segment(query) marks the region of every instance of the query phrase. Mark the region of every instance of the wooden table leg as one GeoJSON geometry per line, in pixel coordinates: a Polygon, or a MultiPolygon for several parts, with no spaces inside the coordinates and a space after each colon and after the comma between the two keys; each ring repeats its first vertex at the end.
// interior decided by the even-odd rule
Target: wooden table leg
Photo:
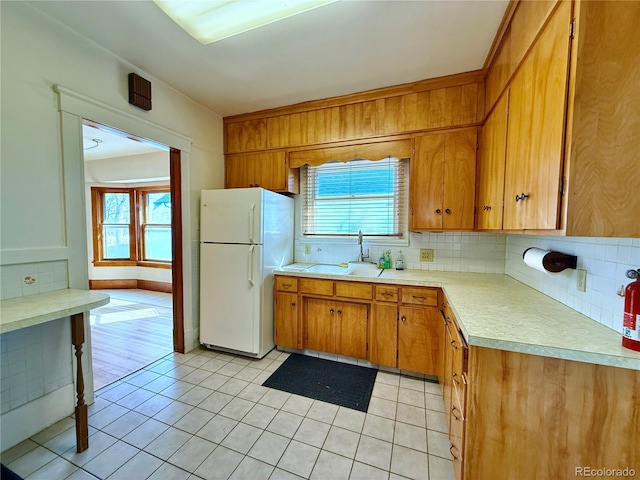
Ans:
{"type": "Polygon", "coordinates": [[[71,315],[71,325],[72,343],[75,349],[75,353],[77,365],[77,378],[76,382],[77,402],[75,409],[76,439],[78,453],[85,451],[89,447],[88,428],[88,411],[87,406],[84,401],[84,384],[82,366],[82,346],[84,342],[84,313],[71,315]]]}

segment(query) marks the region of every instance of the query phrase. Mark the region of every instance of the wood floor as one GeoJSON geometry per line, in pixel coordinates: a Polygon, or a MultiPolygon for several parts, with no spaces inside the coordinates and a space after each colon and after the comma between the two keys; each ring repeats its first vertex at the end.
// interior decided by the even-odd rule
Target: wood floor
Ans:
{"type": "Polygon", "coordinates": [[[117,380],[158,360],[173,351],[172,299],[170,294],[136,289],[110,289],[101,291],[111,296],[111,302],[105,306],[92,310],[90,315],[94,384],[96,390],[117,380]]]}

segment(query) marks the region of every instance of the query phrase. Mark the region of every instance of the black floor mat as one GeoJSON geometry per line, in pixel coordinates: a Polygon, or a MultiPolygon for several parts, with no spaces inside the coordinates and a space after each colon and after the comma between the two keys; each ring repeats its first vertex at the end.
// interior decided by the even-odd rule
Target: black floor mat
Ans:
{"type": "Polygon", "coordinates": [[[3,464],[0,464],[0,478],[3,480],[23,480],[22,478],[3,464]]]}
{"type": "Polygon", "coordinates": [[[291,354],[283,363],[263,384],[264,386],[330,403],[360,411],[366,412],[368,407],[376,376],[378,370],[369,368],[296,354],[291,354]]]}

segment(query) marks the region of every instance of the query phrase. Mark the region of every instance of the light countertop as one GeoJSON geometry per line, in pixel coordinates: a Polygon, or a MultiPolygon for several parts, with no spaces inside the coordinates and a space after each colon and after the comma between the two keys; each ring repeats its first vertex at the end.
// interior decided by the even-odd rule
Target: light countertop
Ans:
{"type": "Polygon", "coordinates": [[[310,273],[302,271],[305,264],[295,264],[276,271],[278,274],[349,281],[362,281],[377,283],[427,286],[442,288],[457,319],[465,339],[470,346],[484,347],[604,365],[640,370],[640,353],[621,347],[621,334],[597,322],[532,288],[506,275],[412,270],[386,270],[378,277],[310,273]]]}
{"type": "Polygon", "coordinates": [[[109,296],[101,292],[72,289],[64,289],[44,293],[8,299],[0,301],[0,333],[10,332],[90,310],[109,303],[109,296]]]}

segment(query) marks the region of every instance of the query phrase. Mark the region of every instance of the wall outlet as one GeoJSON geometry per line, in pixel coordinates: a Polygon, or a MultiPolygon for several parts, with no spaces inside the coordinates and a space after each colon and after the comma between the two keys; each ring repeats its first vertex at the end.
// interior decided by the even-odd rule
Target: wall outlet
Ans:
{"type": "Polygon", "coordinates": [[[576,286],[577,290],[582,292],[586,292],[586,285],[587,271],[583,269],[577,269],[577,284],[576,286]]]}
{"type": "Polygon", "coordinates": [[[420,249],[420,261],[423,262],[433,262],[434,256],[434,250],[432,249],[420,249]]]}
{"type": "Polygon", "coordinates": [[[305,244],[304,247],[304,254],[306,255],[310,255],[311,253],[311,246],[309,244],[305,244]]]}

